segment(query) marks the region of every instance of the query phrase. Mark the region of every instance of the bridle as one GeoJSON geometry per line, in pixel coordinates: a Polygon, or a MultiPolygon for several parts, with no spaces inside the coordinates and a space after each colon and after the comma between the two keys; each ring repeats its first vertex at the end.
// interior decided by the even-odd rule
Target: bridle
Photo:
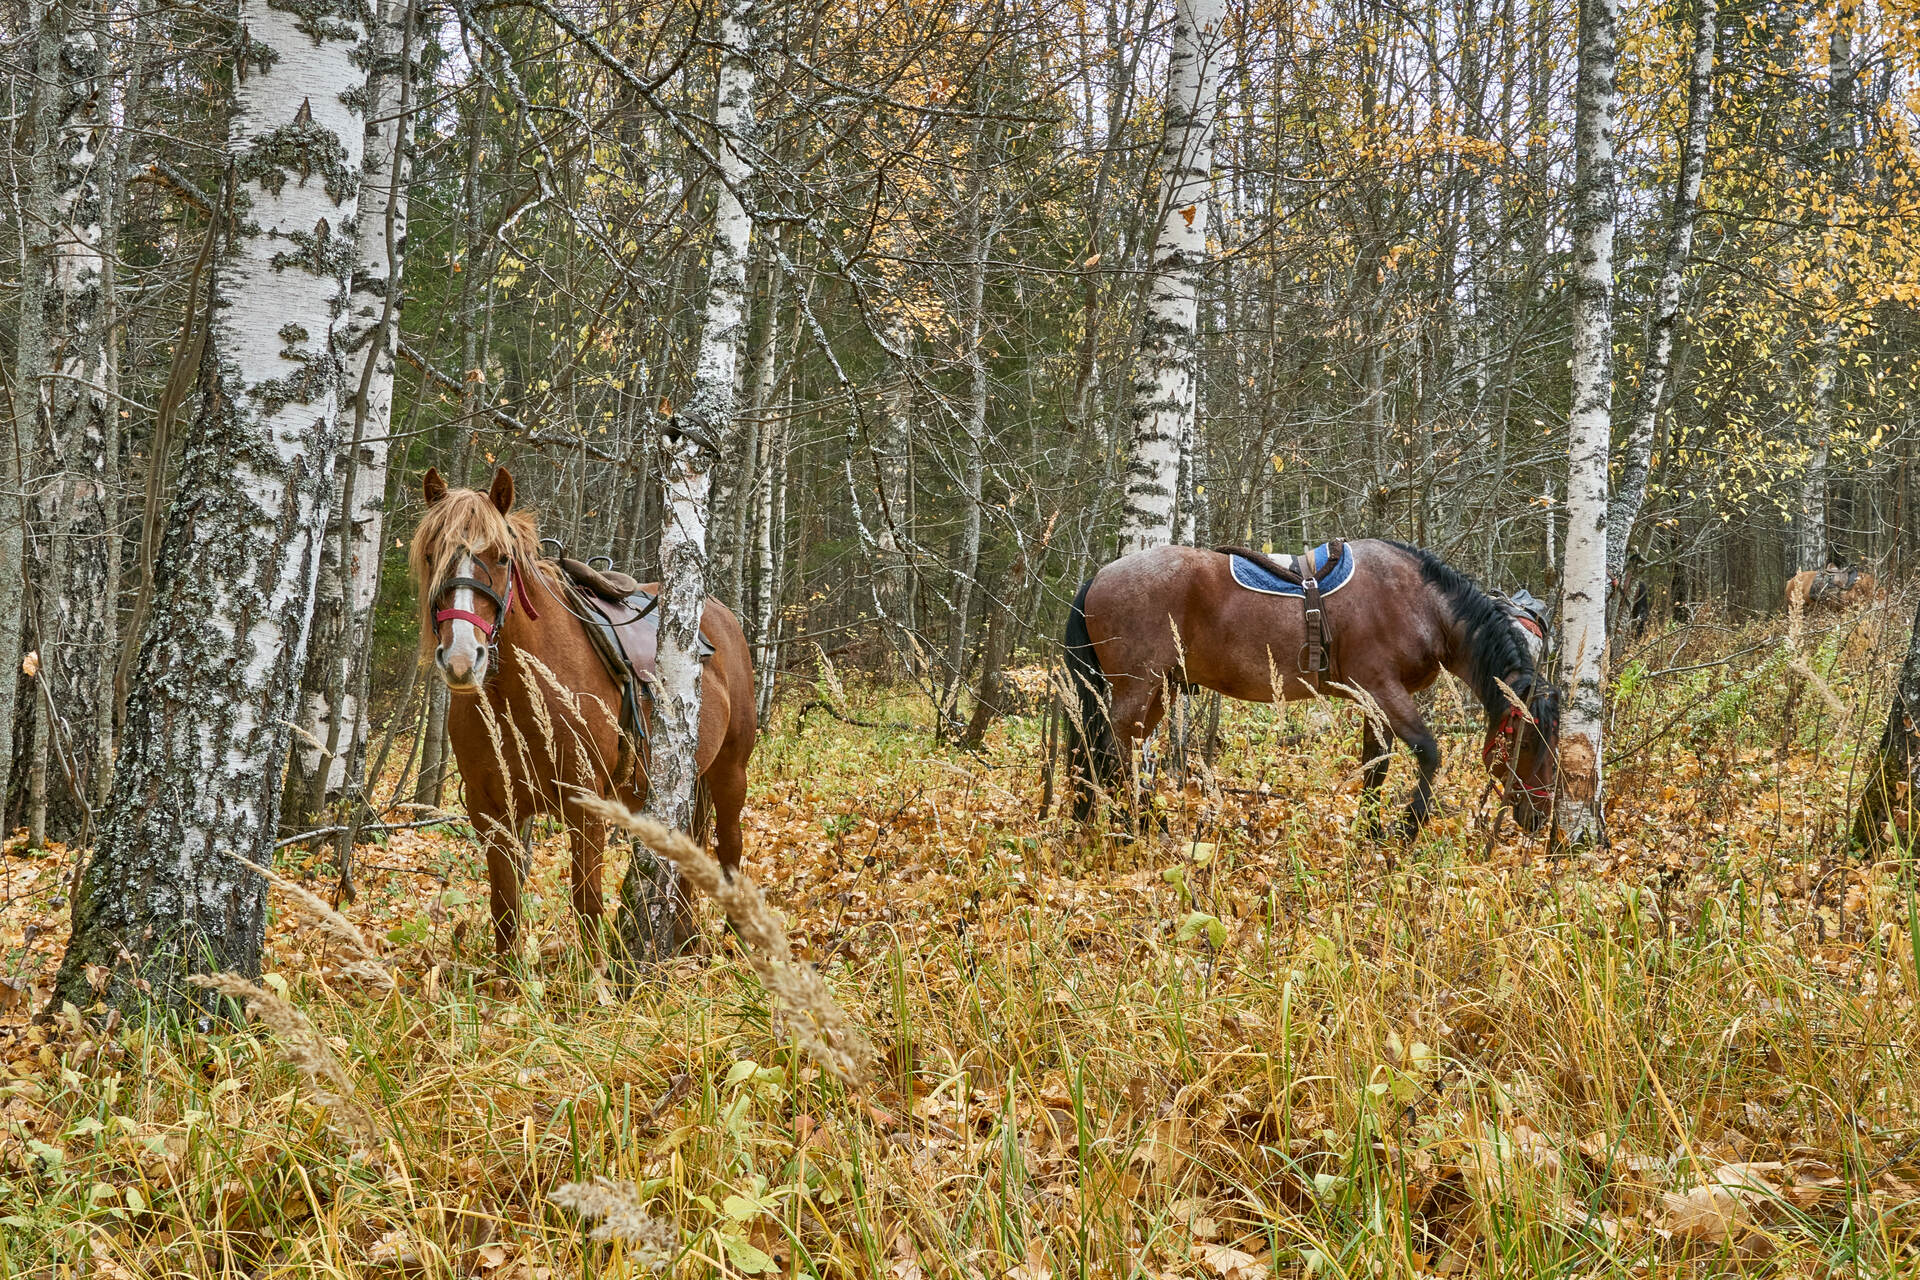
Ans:
{"type": "Polygon", "coordinates": [[[1554,789],[1552,785],[1529,784],[1512,768],[1511,761],[1519,724],[1524,720],[1531,722],[1531,716],[1519,707],[1510,705],[1483,743],[1483,766],[1491,773],[1497,764],[1506,767],[1516,785],[1537,803],[1546,804],[1552,800],[1554,789]]]}
{"type": "Polygon", "coordinates": [[[526,615],[532,620],[538,620],[539,614],[526,592],[523,577],[515,574],[513,561],[510,556],[506,562],[507,588],[505,598],[488,583],[469,576],[460,576],[445,580],[435,598],[436,603],[449,593],[463,587],[472,589],[487,597],[495,606],[495,617],[491,623],[470,610],[455,608],[436,609],[433,617],[436,628],[448,620],[467,621],[479,630],[489,648],[494,646],[497,634],[506,621],[515,599],[519,600],[526,615]]]}

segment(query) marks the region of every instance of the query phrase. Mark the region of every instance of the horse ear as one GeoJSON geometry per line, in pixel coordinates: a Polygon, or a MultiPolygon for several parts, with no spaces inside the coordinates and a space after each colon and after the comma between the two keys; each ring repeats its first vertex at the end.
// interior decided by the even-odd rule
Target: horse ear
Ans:
{"type": "Polygon", "coordinates": [[[514,480],[506,467],[502,466],[497,469],[490,488],[490,497],[499,512],[504,516],[511,510],[515,495],[514,480]]]}
{"type": "Polygon", "coordinates": [[[430,468],[423,479],[423,492],[426,504],[430,506],[435,505],[447,495],[447,485],[436,468],[430,468]]]}

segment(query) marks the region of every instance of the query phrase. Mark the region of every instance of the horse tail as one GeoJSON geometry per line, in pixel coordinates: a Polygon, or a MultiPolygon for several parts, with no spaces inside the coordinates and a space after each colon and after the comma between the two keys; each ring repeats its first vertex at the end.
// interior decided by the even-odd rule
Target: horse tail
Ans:
{"type": "Polygon", "coordinates": [[[704,851],[711,831],[713,811],[712,794],[706,777],[703,773],[696,781],[695,785],[689,835],[694,844],[704,851]]]}
{"type": "Polygon", "coordinates": [[[1063,640],[1065,666],[1078,700],[1078,715],[1067,715],[1068,755],[1074,798],[1074,820],[1082,823],[1092,814],[1095,786],[1110,788],[1120,775],[1119,747],[1112,731],[1110,689],[1088,631],[1084,605],[1092,582],[1091,578],[1081,586],[1071,606],[1063,640]]]}

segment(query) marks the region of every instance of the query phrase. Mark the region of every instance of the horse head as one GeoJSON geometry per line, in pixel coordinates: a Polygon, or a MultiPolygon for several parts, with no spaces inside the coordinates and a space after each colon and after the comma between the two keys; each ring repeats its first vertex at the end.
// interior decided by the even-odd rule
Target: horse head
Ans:
{"type": "Polygon", "coordinates": [[[1528,832],[1538,831],[1550,817],[1556,783],[1557,751],[1560,723],[1560,700],[1558,691],[1549,684],[1518,675],[1514,690],[1521,704],[1509,706],[1490,727],[1483,749],[1483,760],[1494,776],[1517,823],[1528,832]]]}
{"type": "Polygon", "coordinates": [[[499,636],[517,602],[530,617],[538,617],[524,587],[539,543],[531,514],[513,511],[514,481],[506,467],[498,468],[488,492],[449,488],[436,470],[429,469],[422,486],[428,509],[410,546],[410,564],[420,595],[423,657],[430,653],[438,676],[455,692],[470,692],[482,686],[492,667],[499,636]]]}

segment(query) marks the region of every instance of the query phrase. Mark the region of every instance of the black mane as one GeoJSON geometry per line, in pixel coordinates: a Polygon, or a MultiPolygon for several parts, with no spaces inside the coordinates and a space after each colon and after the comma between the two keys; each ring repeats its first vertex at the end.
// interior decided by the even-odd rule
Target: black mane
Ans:
{"type": "Polygon", "coordinates": [[[1538,681],[1533,661],[1510,615],[1473,580],[1428,551],[1405,543],[1391,542],[1414,559],[1426,584],[1444,601],[1462,630],[1470,684],[1492,723],[1497,721],[1511,705],[1498,684],[1504,680],[1523,703],[1533,702],[1538,681]]]}

